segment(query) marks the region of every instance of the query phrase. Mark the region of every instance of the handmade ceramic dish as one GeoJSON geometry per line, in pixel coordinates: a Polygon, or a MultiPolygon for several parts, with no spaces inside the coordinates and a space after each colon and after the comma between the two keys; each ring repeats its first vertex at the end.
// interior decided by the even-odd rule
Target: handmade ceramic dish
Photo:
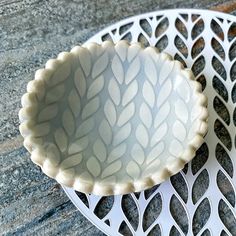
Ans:
{"type": "Polygon", "coordinates": [[[29,82],[26,93],[22,98],[22,108],[19,113],[21,123],[20,131],[24,138],[24,145],[31,154],[32,160],[49,176],[54,178],[63,185],[70,186],[79,191],[101,195],[122,194],[143,190],[161,182],[182,169],[185,163],[192,159],[197,148],[202,144],[207,128],[206,120],[207,120],[206,98],[201,92],[201,85],[195,81],[191,71],[183,68],[180,62],[172,60],[169,55],[157,52],[155,48],[150,47],[143,49],[139,43],[131,44],[121,41],[115,45],[108,41],[100,45],[93,43],[82,47],[76,46],[70,53],[62,52],[57,59],[48,60],[45,68],[37,71],[34,80],[29,82]]]}

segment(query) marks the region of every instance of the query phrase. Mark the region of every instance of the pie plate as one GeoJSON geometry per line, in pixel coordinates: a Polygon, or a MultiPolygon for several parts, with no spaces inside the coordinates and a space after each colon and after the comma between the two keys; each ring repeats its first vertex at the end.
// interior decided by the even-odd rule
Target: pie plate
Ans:
{"type": "Polygon", "coordinates": [[[115,195],[141,191],[160,183],[183,168],[185,163],[191,160],[202,143],[207,130],[207,120],[208,114],[206,106],[207,100],[201,91],[201,85],[195,80],[191,70],[184,69],[181,63],[172,59],[167,53],[160,53],[153,47],[143,48],[140,43],[130,44],[124,40],[114,44],[106,40],[101,45],[94,43],[89,43],[82,47],[76,46],[69,52],[62,52],[56,59],[52,59],[47,62],[45,68],[37,71],[34,79],[28,83],[27,92],[22,98],[22,108],[19,113],[20,123],[20,131],[24,139],[24,145],[31,154],[32,161],[41,167],[44,173],[66,186],[71,187],[78,191],[100,195],[115,195]]]}

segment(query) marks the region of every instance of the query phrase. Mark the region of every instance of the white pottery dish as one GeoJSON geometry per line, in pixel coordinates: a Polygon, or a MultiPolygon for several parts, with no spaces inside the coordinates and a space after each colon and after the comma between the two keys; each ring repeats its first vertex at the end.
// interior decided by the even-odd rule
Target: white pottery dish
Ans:
{"type": "Polygon", "coordinates": [[[191,71],[183,68],[180,62],[172,60],[170,56],[164,53],[159,53],[154,47],[143,48],[139,43],[129,44],[125,41],[121,41],[116,44],[107,41],[99,45],[92,42],[82,47],[76,46],[69,52],[60,53],[57,59],[52,59],[47,62],[45,69],[38,70],[35,75],[35,79],[28,83],[27,92],[22,98],[22,108],[19,113],[20,123],[20,131],[24,139],[24,145],[31,154],[31,160],[41,167],[44,173],[55,179],[60,183],[82,192],[103,195],[122,194],[144,190],[162,182],[182,169],[185,163],[193,158],[196,150],[202,143],[207,130],[207,122],[208,113],[206,108],[207,100],[201,91],[201,86],[194,78],[191,71]]]}

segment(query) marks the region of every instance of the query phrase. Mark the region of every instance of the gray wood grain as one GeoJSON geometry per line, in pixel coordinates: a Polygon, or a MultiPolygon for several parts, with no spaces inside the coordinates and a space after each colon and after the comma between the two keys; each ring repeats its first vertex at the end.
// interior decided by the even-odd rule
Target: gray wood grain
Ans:
{"type": "MultiPolygon", "coordinates": [[[[18,127],[19,123],[17,114],[20,107],[20,98],[25,91],[27,82],[32,79],[35,70],[43,66],[48,59],[56,56],[59,52],[69,50],[74,46],[82,43],[96,32],[112,23],[129,16],[165,8],[209,8],[222,4],[227,5],[232,1],[206,0],[194,0],[189,3],[182,0],[143,0],[99,1],[63,0],[59,1],[53,0],[26,0],[22,1],[14,0],[1,0],[0,5],[0,69],[1,73],[0,86],[0,235],[104,235],[98,229],[89,222],[75,208],[57,183],[46,176],[30,160],[29,155],[22,145],[22,139],[19,135],[18,127]]],[[[228,11],[235,14],[234,8],[227,7],[228,11]]]]}

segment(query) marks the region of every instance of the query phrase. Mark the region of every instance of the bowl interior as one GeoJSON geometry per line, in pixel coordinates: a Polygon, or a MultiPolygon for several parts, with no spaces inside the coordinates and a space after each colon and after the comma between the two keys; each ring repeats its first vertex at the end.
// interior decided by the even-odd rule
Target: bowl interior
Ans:
{"type": "Polygon", "coordinates": [[[198,115],[200,111],[192,80],[189,79],[181,68],[180,63],[173,61],[165,54],[158,54],[153,48],[144,49],[137,45],[130,46],[126,45],[101,47],[97,45],[93,45],[86,48],[76,48],[69,59],[59,66],[48,83],[45,97],[39,104],[40,113],[37,118],[38,123],[47,122],[51,131],[42,137],[45,149],[56,149],[52,155],[59,155],[60,159],[59,168],[63,170],[73,170],[73,175],[85,181],[93,181],[105,183],[122,183],[139,180],[157,172],[180,157],[187,148],[199,127],[198,115]]]}

